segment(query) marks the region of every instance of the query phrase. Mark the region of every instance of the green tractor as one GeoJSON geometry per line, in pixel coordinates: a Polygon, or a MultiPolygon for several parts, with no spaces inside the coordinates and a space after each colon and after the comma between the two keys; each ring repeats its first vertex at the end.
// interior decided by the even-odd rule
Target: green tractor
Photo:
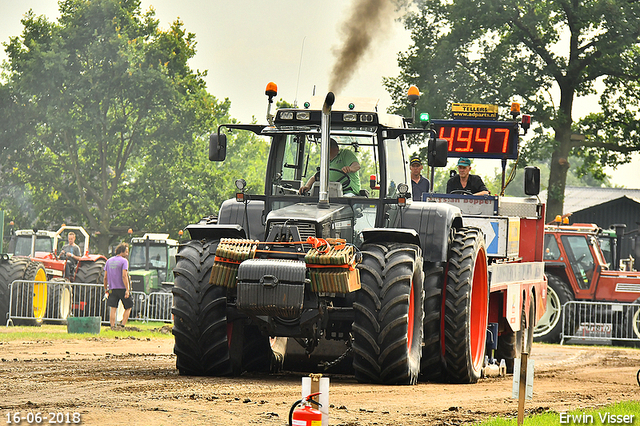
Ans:
{"type": "Polygon", "coordinates": [[[175,265],[178,246],[178,241],[169,238],[169,234],[151,233],[146,233],[141,237],[135,237],[131,239],[131,249],[129,259],[129,272],[133,291],[137,295],[132,313],[132,317],[136,318],[141,316],[145,309],[145,302],[149,300],[153,306],[149,306],[151,318],[164,319],[170,312],[170,306],[165,306],[165,298],[156,298],[160,304],[153,303],[154,299],[148,297],[153,293],[165,293],[170,294],[173,286],[173,269],[175,265]]]}

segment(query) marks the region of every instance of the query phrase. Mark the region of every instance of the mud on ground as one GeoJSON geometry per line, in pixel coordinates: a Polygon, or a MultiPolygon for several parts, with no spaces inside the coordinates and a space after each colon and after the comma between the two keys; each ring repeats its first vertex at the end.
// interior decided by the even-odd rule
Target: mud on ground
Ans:
{"type": "MultiPolygon", "coordinates": [[[[86,340],[13,341],[0,342],[0,411],[3,424],[12,413],[79,413],[84,425],[246,425],[251,424],[286,425],[291,404],[300,398],[301,373],[282,372],[275,375],[250,374],[235,378],[182,377],[176,371],[172,339],[131,337],[114,339],[100,336],[86,340]]],[[[478,384],[462,385],[422,383],[416,386],[383,386],[358,384],[352,376],[330,375],[330,425],[458,425],[498,416],[517,416],[517,401],[511,398],[512,377],[482,379],[478,384]]],[[[640,399],[640,388],[636,380],[636,373],[640,367],[640,350],[602,347],[543,345],[535,344],[532,353],[535,365],[534,398],[526,403],[527,412],[564,411],[600,406],[620,401],[640,399]]]]}

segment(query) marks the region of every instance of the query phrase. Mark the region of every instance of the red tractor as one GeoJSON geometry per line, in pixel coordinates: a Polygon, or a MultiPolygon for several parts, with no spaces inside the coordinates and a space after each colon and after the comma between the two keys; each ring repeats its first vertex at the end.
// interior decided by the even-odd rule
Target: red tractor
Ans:
{"type": "Polygon", "coordinates": [[[106,260],[105,256],[97,254],[89,254],[89,235],[82,227],[64,225],[56,232],[37,230],[17,230],[12,237],[10,251],[13,255],[12,259],[0,265],[0,285],[4,288],[16,279],[31,281],[38,281],[44,283],[24,284],[16,288],[14,295],[15,302],[13,310],[18,309],[19,316],[32,317],[39,323],[44,319],[66,319],[73,310],[75,316],[100,316],[101,287],[84,287],[76,286],[76,292],[69,283],[103,284],[103,270],[106,260]],[[59,239],[65,231],[69,232],[74,231],[84,236],[80,241],[81,257],[76,261],[59,256],[59,247],[64,243],[59,239]],[[23,275],[19,278],[16,271],[27,266],[38,270],[36,274],[23,275]],[[33,299],[28,293],[32,289],[33,299]]]}
{"type": "MultiPolygon", "coordinates": [[[[544,254],[545,270],[548,280],[547,310],[535,329],[534,337],[537,341],[548,342],[560,342],[562,327],[562,306],[571,301],[629,303],[637,302],[639,308],[628,309],[624,312],[607,312],[596,322],[609,325],[611,332],[611,337],[615,339],[616,335],[640,339],[640,273],[634,270],[619,271],[618,266],[622,263],[617,254],[618,237],[614,231],[602,229],[594,224],[576,223],[572,225],[556,223],[545,226],[544,254]]],[[[572,330],[581,324],[570,324],[565,321],[565,329],[572,330]]],[[[580,314],[582,319],[589,320],[588,316],[580,314]]]]}

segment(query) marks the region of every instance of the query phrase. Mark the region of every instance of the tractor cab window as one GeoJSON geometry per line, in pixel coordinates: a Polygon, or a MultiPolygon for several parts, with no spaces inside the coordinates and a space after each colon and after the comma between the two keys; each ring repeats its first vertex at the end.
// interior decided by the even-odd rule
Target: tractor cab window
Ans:
{"type": "MultiPolygon", "coordinates": [[[[150,245],[149,250],[149,268],[158,270],[158,273],[160,282],[166,281],[166,274],[168,262],[167,255],[167,248],[163,245],[150,245]]],[[[136,244],[132,246],[129,257],[130,265],[130,269],[146,269],[146,249],[144,244],[136,244]]]]}
{"type": "MultiPolygon", "coordinates": [[[[250,195],[266,195],[270,189],[265,184],[265,172],[268,164],[271,139],[268,135],[255,133],[258,126],[249,125],[249,129],[242,125],[238,128],[230,124],[228,129],[223,126],[219,128],[220,134],[226,135],[226,153],[224,161],[216,158],[215,162],[220,162],[220,166],[215,166],[225,177],[223,185],[226,191],[235,191],[234,182],[238,179],[244,179],[246,183],[245,192],[250,195]],[[251,167],[247,167],[250,163],[251,167]]],[[[278,158],[282,159],[281,152],[278,158]]]]}
{"type": "MultiPolygon", "coordinates": [[[[605,261],[607,268],[611,268],[613,261],[613,239],[609,237],[601,237],[603,238],[598,238],[599,246],[605,261]]],[[[616,269],[617,265],[613,265],[613,269],[616,269]]]]}
{"type": "MultiPolygon", "coordinates": [[[[152,268],[167,268],[167,256],[166,247],[163,245],[150,245],[149,250],[149,266],[152,268]]],[[[129,259],[130,261],[131,268],[145,268],[146,264],[146,255],[145,257],[146,250],[144,244],[137,244],[132,246],[129,259]]]]}
{"type": "Polygon", "coordinates": [[[386,189],[387,198],[395,198],[397,194],[397,185],[401,183],[407,183],[408,180],[406,168],[405,153],[403,149],[403,145],[400,138],[385,140],[385,151],[387,162],[387,166],[386,170],[387,176],[387,191],[386,189]]]}
{"type": "MultiPolygon", "coordinates": [[[[290,134],[284,135],[284,142],[279,146],[277,158],[282,158],[278,162],[272,184],[272,195],[297,195],[304,176],[303,163],[305,143],[308,137],[302,133],[298,134],[290,134]]],[[[306,145],[313,145],[313,141],[308,141],[306,145]]]]}
{"type": "Polygon", "coordinates": [[[31,237],[17,237],[14,251],[14,255],[19,256],[29,256],[31,253],[31,237]]]}
{"type": "Polygon", "coordinates": [[[167,250],[166,246],[162,245],[158,246],[151,245],[149,249],[150,263],[150,267],[158,270],[158,278],[160,283],[167,281],[167,267],[168,263],[167,254],[167,250]]]}
{"type": "Polygon", "coordinates": [[[554,235],[550,234],[545,234],[544,253],[544,260],[558,260],[560,257],[560,250],[556,239],[554,235]]]}
{"type": "MultiPolygon", "coordinates": [[[[374,145],[371,136],[367,136],[352,134],[346,134],[342,135],[331,135],[338,143],[340,151],[351,151],[354,155],[361,169],[357,172],[357,178],[360,188],[355,195],[371,196],[369,183],[371,175],[377,174],[377,169],[376,156],[374,152],[374,145]]],[[[349,185],[349,181],[348,176],[336,169],[330,168],[329,180],[343,183],[343,185],[349,185]]],[[[355,188],[352,182],[351,188],[355,188]]]]}
{"type": "Polygon", "coordinates": [[[149,249],[150,263],[152,268],[161,268],[166,269],[167,265],[167,251],[165,245],[157,246],[151,245],[149,249]]]}
{"type": "MultiPolygon", "coordinates": [[[[403,144],[399,137],[394,139],[388,139],[384,141],[385,154],[387,163],[386,170],[386,198],[397,198],[397,187],[399,183],[408,183],[407,167],[405,159],[406,155],[403,144]]],[[[396,204],[385,204],[385,227],[393,227],[398,225],[400,207],[396,204]]],[[[411,183],[409,187],[411,190],[411,183]]]]}
{"type": "Polygon", "coordinates": [[[301,173],[296,173],[300,168],[300,156],[301,146],[303,143],[305,136],[302,134],[295,134],[291,135],[287,135],[284,150],[282,169],[282,180],[295,180],[301,173]]]}
{"type": "Polygon", "coordinates": [[[303,163],[302,168],[302,180],[305,184],[307,180],[316,173],[320,166],[321,148],[321,136],[318,134],[309,134],[307,137],[304,149],[303,163]]]}
{"type": "Polygon", "coordinates": [[[580,288],[585,289],[589,288],[593,277],[594,267],[594,259],[591,253],[589,242],[587,240],[584,236],[564,236],[562,237],[566,253],[574,274],[580,288]]]}
{"type": "MultiPolygon", "coordinates": [[[[356,196],[372,196],[370,188],[370,176],[378,173],[377,155],[375,142],[371,133],[339,131],[331,134],[331,138],[337,142],[340,151],[349,151],[354,154],[361,167],[356,176],[347,175],[329,163],[329,181],[343,184],[343,194],[351,188],[360,188],[356,196]]],[[[307,183],[311,177],[315,175],[319,169],[321,161],[321,136],[317,133],[311,133],[304,135],[300,134],[297,142],[293,135],[287,135],[283,151],[283,156],[291,158],[295,150],[300,148],[298,144],[304,141],[302,154],[299,156],[300,160],[295,169],[297,173],[286,172],[288,164],[293,167],[287,160],[283,160],[282,166],[283,172],[276,175],[273,188],[273,195],[298,195],[298,190],[302,184],[307,183]],[[294,175],[300,179],[293,179],[294,175]]],[[[317,191],[310,191],[317,196],[317,191]]]]}
{"type": "Polygon", "coordinates": [[[362,230],[370,228],[375,228],[375,224],[377,209],[377,205],[369,203],[357,203],[353,205],[354,216],[353,243],[358,247],[360,247],[364,241],[362,235],[362,230]]]}
{"type": "Polygon", "coordinates": [[[590,236],[589,241],[590,244],[593,248],[593,252],[595,253],[596,261],[596,265],[603,265],[603,269],[609,269],[613,261],[611,260],[607,261],[604,256],[598,238],[594,236],[590,236]]]}
{"type": "Polygon", "coordinates": [[[130,267],[131,269],[138,268],[144,268],[146,263],[145,258],[145,249],[144,245],[132,245],[130,252],[129,259],[130,267]]]}
{"type": "Polygon", "coordinates": [[[37,251],[51,253],[53,250],[53,246],[52,239],[49,237],[38,237],[36,240],[36,246],[35,250],[37,251]]]}
{"type": "MultiPolygon", "coordinates": [[[[16,245],[13,254],[17,256],[30,256],[31,252],[32,236],[18,236],[16,240],[16,245]]],[[[36,252],[43,252],[50,253],[53,251],[53,247],[52,238],[45,236],[36,238],[35,249],[36,252]]]]}

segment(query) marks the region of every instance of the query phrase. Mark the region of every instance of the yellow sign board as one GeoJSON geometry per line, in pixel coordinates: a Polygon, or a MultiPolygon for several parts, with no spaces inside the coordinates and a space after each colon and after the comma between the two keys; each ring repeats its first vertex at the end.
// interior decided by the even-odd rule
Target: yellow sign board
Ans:
{"type": "Polygon", "coordinates": [[[498,106],[496,105],[477,104],[467,103],[452,103],[452,114],[453,118],[482,119],[498,119],[498,106]]]}
{"type": "Polygon", "coordinates": [[[508,226],[508,242],[507,253],[512,256],[519,256],[520,229],[520,218],[509,217],[508,226]]]}

